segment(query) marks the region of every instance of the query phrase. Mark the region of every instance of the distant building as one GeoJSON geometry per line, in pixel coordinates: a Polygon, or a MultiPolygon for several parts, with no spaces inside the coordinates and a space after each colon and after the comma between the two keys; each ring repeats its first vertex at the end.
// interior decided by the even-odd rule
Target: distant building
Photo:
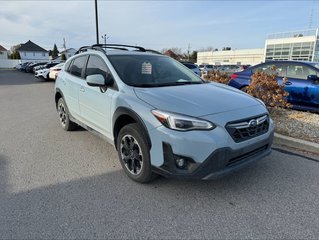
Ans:
{"type": "Polygon", "coordinates": [[[232,50],[216,51],[198,52],[197,55],[197,63],[200,64],[224,65],[247,65],[245,64],[255,65],[260,63],[264,61],[264,50],[265,49],[262,48],[258,49],[252,49],[232,50]]]}
{"type": "Polygon", "coordinates": [[[265,60],[290,60],[313,61],[319,61],[319,42],[318,29],[311,29],[313,30],[308,30],[289,32],[270,34],[267,38],[265,44],[265,60]]]}
{"type": "Polygon", "coordinates": [[[73,56],[77,51],[77,50],[73,48],[70,48],[65,50],[59,53],[62,54],[60,55],[65,54],[66,58],[67,59],[73,56]]]}
{"type": "Polygon", "coordinates": [[[4,47],[0,45],[0,59],[7,59],[8,57],[7,51],[4,47]]]}
{"type": "Polygon", "coordinates": [[[165,51],[164,54],[165,55],[177,60],[179,59],[179,56],[173,52],[173,51],[169,49],[170,50],[165,51]]]}
{"type": "Polygon", "coordinates": [[[33,61],[35,62],[46,61],[50,58],[49,57],[48,51],[29,40],[29,41],[23,44],[20,44],[15,50],[19,52],[20,56],[22,61],[33,61]]]}
{"type": "Polygon", "coordinates": [[[235,64],[249,64],[253,65],[270,60],[291,60],[310,61],[319,62],[319,29],[313,29],[311,30],[306,30],[289,32],[270,34],[265,41],[265,48],[261,49],[226,50],[224,51],[220,51],[198,52],[197,57],[197,64],[212,64],[216,65],[235,64]]]}

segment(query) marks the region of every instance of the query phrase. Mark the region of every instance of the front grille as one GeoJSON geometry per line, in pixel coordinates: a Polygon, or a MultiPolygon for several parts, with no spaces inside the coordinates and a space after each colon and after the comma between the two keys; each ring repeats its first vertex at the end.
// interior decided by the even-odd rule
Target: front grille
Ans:
{"type": "Polygon", "coordinates": [[[226,166],[229,166],[239,162],[245,160],[250,157],[252,157],[268,149],[268,145],[268,144],[261,147],[249,152],[242,155],[236,157],[229,160],[226,166]]]}
{"type": "Polygon", "coordinates": [[[226,129],[236,143],[248,140],[263,134],[267,132],[269,127],[269,119],[268,115],[262,115],[264,116],[260,116],[252,118],[242,120],[234,122],[231,122],[226,125],[226,129]]]}

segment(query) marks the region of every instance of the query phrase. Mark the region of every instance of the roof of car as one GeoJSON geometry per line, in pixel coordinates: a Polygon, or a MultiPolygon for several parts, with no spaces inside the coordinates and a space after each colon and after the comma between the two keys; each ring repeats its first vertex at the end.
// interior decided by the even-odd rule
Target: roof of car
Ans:
{"type": "Polygon", "coordinates": [[[301,63],[314,65],[315,64],[319,64],[319,62],[304,61],[292,60],[272,60],[264,62],[267,63],[301,63]]]}

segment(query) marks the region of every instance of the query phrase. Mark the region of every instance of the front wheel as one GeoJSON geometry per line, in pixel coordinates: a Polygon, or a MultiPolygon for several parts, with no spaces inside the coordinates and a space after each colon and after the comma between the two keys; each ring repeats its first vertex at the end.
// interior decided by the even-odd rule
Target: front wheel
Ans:
{"type": "Polygon", "coordinates": [[[122,166],[127,176],[137,182],[146,183],[152,180],[155,176],[151,168],[149,148],[142,131],[137,124],[128,124],[121,129],[118,136],[117,141],[117,145],[118,155],[122,166]]]}

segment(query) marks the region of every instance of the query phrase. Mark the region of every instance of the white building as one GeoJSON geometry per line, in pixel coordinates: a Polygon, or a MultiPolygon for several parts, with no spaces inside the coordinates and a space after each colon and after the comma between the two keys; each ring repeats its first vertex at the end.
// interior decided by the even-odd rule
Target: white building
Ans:
{"type": "Polygon", "coordinates": [[[4,47],[0,45],[0,59],[7,59],[8,57],[7,51],[4,47]]]}
{"type": "Polygon", "coordinates": [[[66,58],[67,59],[73,56],[77,51],[77,50],[73,48],[69,48],[65,50],[59,53],[61,54],[65,54],[66,58]]]}
{"type": "Polygon", "coordinates": [[[290,32],[279,33],[271,34],[267,37],[265,44],[265,60],[290,60],[313,61],[319,61],[319,42],[318,29],[312,29],[310,30],[306,30],[290,32]]]}
{"type": "Polygon", "coordinates": [[[36,62],[47,61],[49,60],[49,56],[48,51],[29,40],[29,41],[24,44],[21,44],[18,48],[17,46],[16,51],[18,51],[20,55],[21,59],[22,62],[31,61],[36,62]]]}
{"type": "Polygon", "coordinates": [[[232,50],[214,51],[202,52],[198,52],[197,57],[197,63],[200,64],[224,65],[243,65],[247,64],[254,65],[258,64],[264,61],[264,50],[265,49],[262,48],[258,49],[252,49],[232,50]]]}

